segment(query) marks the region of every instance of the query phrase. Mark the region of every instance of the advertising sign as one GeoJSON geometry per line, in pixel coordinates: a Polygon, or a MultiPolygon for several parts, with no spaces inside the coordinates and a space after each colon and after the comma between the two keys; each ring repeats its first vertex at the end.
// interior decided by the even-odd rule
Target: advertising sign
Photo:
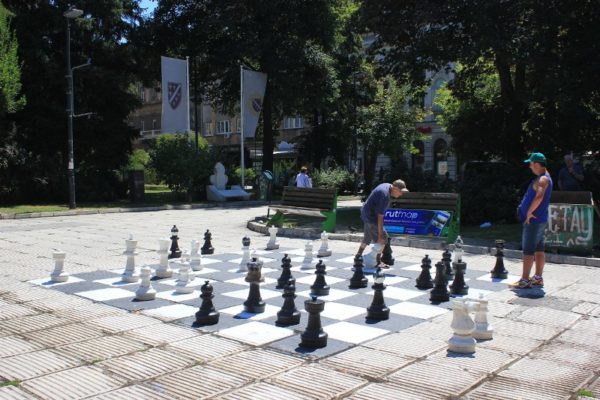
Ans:
{"type": "Polygon", "coordinates": [[[593,206],[582,204],[571,204],[551,203],[549,206],[549,216],[548,225],[545,232],[545,247],[562,249],[567,250],[572,253],[583,253],[590,254],[593,246],[593,206]]]}
{"type": "Polygon", "coordinates": [[[389,208],[384,215],[384,228],[388,233],[393,234],[422,235],[427,235],[439,237],[447,237],[450,223],[453,216],[451,212],[440,210],[402,209],[389,208]]]}

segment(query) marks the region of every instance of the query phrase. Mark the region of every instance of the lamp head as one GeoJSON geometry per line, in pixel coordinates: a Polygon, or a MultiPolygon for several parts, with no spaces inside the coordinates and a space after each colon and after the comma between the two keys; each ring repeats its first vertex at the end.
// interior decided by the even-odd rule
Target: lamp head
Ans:
{"type": "Polygon", "coordinates": [[[75,8],[74,6],[70,6],[68,10],[63,13],[63,16],[69,19],[75,19],[80,17],[83,15],[83,11],[80,9],[75,8]]]}

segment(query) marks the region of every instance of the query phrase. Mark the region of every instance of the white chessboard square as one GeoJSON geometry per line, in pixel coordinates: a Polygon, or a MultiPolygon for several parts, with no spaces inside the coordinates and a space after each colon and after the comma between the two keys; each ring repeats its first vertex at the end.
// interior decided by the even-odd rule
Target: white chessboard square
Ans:
{"type": "MultiPolygon", "coordinates": [[[[192,274],[195,276],[214,273],[218,272],[219,271],[214,269],[208,268],[204,268],[204,266],[201,270],[197,271],[190,270],[190,274],[192,274]]],[[[178,273],[176,272],[178,271],[174,270],[174,274],[178,273]]]]}
{"type": "MultiPolygon", "coordinates": [[[[248,289],[243,289],[241,290],[223,293],[224,297],[225,296],[242,299],[246,299],[248,295],[248,289]]],[[[260,291],[262,299],[268,299],[278,297],[282,296],[280,292],[279,292],[267,289],[261,289],[260,291]]]]}
{"type": "Polygon", "coordinates": [[[354,256],[349,256],[344,258],[338,259],[336,261],[341,263],[354,264],[354,256]]]}
{"type": "Polygon", "coordinates": [[[182,304],[174,304],[153,309],[149,309],[142,311],[142,314],[149,316],[158,318],[165,321],[170,321],[174,320],[188,317],[194,315],[198,310],[198,308],[182,304]]]}
{"type": "MultiPolygon", "coordinates": [[[[209,279],[195,278],[187,283],[187,286],[192,287],[196,287],[201,286],[206,282],[204,281],[208,280],[210,284],[214,284],[217,281],[209,279]]],[[[171,286],[175,286],[177,283],[177,278],[173,278],[171,279],[167,279],[159,280],[160,284],[163,284],[171,286]]]]}
{"type": "MultiPolygon", "coordinates": [[[[328,302],[340,300],[348,297],[356,295],[356,293],[332,288],[328,296],[317,296],[321,299],[328,302]]],[[[298,292],[297,295],[300,296],[310,298],[312,297],[310,290],[305,290],[307,291],[298,292]]]]}
{"type": "Polygon", "coordinates": [[[84,280],[76,277],[70,276],[66,282],[52,282],[50,278],[49,277],[37,279],[29,281],[29,283],[40,286],[47,287],[54,287],[62,285],[74,283],[83,281],[84,280]]]}
{"type": "Polygon", "coordinates": [[[159,298],[175,302],[180,302],[195,299],[200,296],[200,292],[196,290],[194,292],[187,294],[181,294],[174,291],[169,291],[161,292],[157,293],[156,297],[159,298]]]}
{"type": "Polygon", "coordinates": [[[265,311],[262,313],[249,313],[244,311],[244,306],[240,304],[235,306],[220,310],[222,313],[235,316],[236,318],[252,320],[260,320],[269,318],[277,315],[279,308],[268,304],[265,305],[265,311]]]}
{"type": "MultiPolygon", "coordinates": [[[[301,277],[301,278],[296,279],[296,283],[300,283],[304,284],[311,285],[314,283],[316,276],[314,273],[313,274],[301,277]]],[[[330,276],[326,276],[325,279],[328,285],[330,285],[345,281],[346,279],[330,276]]]]}
{"type": "MultiPolygon", "coordinates": [[[[403,301],[412,299],[429,293],[427,292],[420,291],[388,286],[384,291],[384,297],[403,301]]],[[[374,291],[373,290],[367,293],[369,295],[373,295],[374,291]]]]}
{"type": "Polygon", "coordinates": [[[508,274],[506,279],[503,279],[491,278],[491,274],[486,274],[475,279],[482,281],[497,283],[501,283],[510,284],[510,283],[518,281],[521,277],[516,275],[512,275],[508,274]]]}
{"type": "MultiPolygon", "coordinates": [[[[253,253],[253,252],[260,256],[261,255],[271,254],[274,252],[272,251],[256,249],[252,249],[251,247],[250,252],[253,253]]],[[[243,250],[241,250],[233,252],[233,254],[238,254],[243,255],[243,250]]]]}
{"type": "MultiPolygon", "coordinates": [[[[276,259],[265,257],[259,257],[259,261],[262,261],[264,265],[265,264],[271,263],[277,260],[274,260],[276,259]]],[[[227,260],[228,263],[238,264],[239,265],[243,259],[242,257],[238,257],[240,258],[230,259],[232,260],[227,260]]]]}
{"type": "MultiPolygon", "coordinates": [[[[277,271],[276,269],[272,268],[267,268],[263,267],[261,270],[263,274],[267,274],[268,273],[277,271]]],[[[236,268],[228,270],[228,272],[235,273],[246,273],[247,271],[248,270],[239,271],[239,268],[236,268]]]]}
{"type": "MultiPolygon", "coordinates": [[[[249,283],[245,281],[245,275],[244,277],[240,277],[224,281],[226,282],[224,283],[230,283],[240,285],[247,286],[250,284],[249,283]]],[[[277,282],[277,280],[273,278],[268,277],[264,277],[264,284],[270,284],[276,282],[277,282]]]]}
{"type": "Polygon", "coordinates": [[[201,265],[207,265],[219,263],[222,263],[222,261],[217,259],[202,256],[201,259],[201,265]]]}
{"type": "Polygon", "coordinates": [[[408,278],[397,276],[390,276],[386,275],[385,278],[385,284],[388,285],[388,289],[390,284],[391,285],[392,285],[410,280],[408,278]]]}
{"type": "MultiPolygon", "coordinates": [[[[409,266],[401,268],[403,270],[412,271],[421,272],[421,264],[414,264],[409,266]]],[[[431,272],[435,272],[434,269],[435,268],[432,268],[431,272]]]]}
{"type": "Polygon", "coordinates": [[[366,309],[362,307],[353,306],[340,303],[332,302],[327,302],[325,305],[324,311],[320,314],[324,317],[340,321],[352,318],[366,313],[366,309]]]}
{"type": "Polygon", "coordinates": [[[406,301],[390,306],[390,312],[397,314],[413,317],[421,319],[428,319],[440,315],[447,313],[449,310],[439,307],[430,305],[420,304],[406,301]]]}
{"type": "Polygon", "coordinates": [[[131,283],[123,281],[119,275],[118,277],[114,277],[96,280],[93,281],[93,282],[115,287],[118,287],[132,285],[138,284],[139,286],[140,281],[131,283]]]}
{"type": "Polygon", "coordinates": [[[135,297],[133,292],[118,288],[106,288],[104,289],[100,289],[75,293],[76,295],[90,299],[97,302],[119,299],[129,297],[135,297]]]}
{"type": "Polygon", "coordinates": [[[491,293],[495,293],[492,291],[486,290],[473,288],[469,288],[468,293],[467,295],[460,296],[458,296],[463,298],[464,299],[478,299],[481,293],[482,296],[483,294],[483,298],[487,298],[491,293]]]}
{"type": "Polygon", "coordinates": [[[389,331],[384,329],[372,327],[346,322],[340,322],[331,325],[325,326],[324,330],[328,335],[328,337],[334,339],[354,344],[361,343],[389,333],[389,331]]]}
{"type": "Polygon", "coordinates": [[[257,321],[253,321],[244,324],[222,330],[217,333],[218,335],[232,339],[244,342],[251,345],[259,346],[294,335],[294,331],[291,329],[279,327],[257,321]]]}

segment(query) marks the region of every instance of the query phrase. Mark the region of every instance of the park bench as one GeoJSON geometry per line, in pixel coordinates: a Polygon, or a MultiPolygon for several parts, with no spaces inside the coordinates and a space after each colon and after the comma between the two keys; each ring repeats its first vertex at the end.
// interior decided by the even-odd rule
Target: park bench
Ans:
{"type": "MultiPolygon", "coordinates": [[[[450,243],[455,241],[460,231],[460,195],[455,193],[438,193],[416,192],[405,192],[399,199],[392,199],[390,209],[419,210],[444,211],[451,213],[451,217],[447,225],[447,242],[450,243]]],[[[433,221],[431,223],[437,223],[433,221]]]]}
{"type": "Polygon", "coordinates": [[[269,206],[270,210],[274,210],[276,213],[269,221],[270,225],[281,226],[285,214],[291,214],[313,216],[324,217],[325,219],[322,225],[323,230],[329,232],[334,232],[336,223],[337,194],[335,189],[319,188],[301,188],[286,186],[283,190],[281,204],[269,206]]]}

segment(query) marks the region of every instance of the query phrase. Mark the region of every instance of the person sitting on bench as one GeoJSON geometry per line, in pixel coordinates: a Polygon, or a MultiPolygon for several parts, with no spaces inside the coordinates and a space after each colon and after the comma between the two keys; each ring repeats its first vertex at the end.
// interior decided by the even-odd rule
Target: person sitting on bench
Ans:
{"type": "Polygon", "coordinates": [[[303,166],[300,170],[296,177],[296,184],[298,188],[312,188],[312,182],[310,178],[307,173],[307,167],[303,166]]]}

